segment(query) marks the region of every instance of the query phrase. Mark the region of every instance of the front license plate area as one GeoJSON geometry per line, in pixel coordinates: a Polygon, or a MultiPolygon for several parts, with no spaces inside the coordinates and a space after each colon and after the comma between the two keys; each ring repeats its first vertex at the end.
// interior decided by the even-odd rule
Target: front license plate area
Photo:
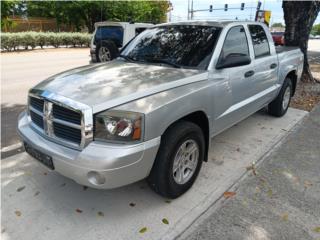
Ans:
{"type": "Polygon", "coordinates": [[[53,164],[52,157],[46,154],[45,154],[29,145],[30,144],[24,143],[24,146],[27,153],[40,162],[52,170],[54,170],[54,166],[53,164]]]}

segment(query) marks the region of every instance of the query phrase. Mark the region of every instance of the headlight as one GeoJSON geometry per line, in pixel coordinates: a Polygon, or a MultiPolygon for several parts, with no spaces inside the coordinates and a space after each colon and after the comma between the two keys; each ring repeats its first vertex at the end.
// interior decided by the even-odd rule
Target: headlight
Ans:
{"type": "Polygon", "coordinates": [[[97,140],[113,141],[120,142],[127,142],[142,141],[143,133],[144,115],[140,113],[133,112],[117,111],[112,110],[108,111],[100,113],[95,116],[95,133],[94,138],[97,140]]]}

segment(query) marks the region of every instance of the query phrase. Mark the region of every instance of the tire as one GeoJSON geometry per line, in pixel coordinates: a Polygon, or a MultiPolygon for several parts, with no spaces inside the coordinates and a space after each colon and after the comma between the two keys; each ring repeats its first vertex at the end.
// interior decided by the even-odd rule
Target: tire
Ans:
{"type": "MultiPolygon", "coordinates": [[[[205,142],[202,130],[199,126],[193,123],[185,121],[179,121],[169,128],[162,137],[158,153],[154,164],[150,174],[147,180],[151,188],[156,192],[164,197],[173,199],[178,197],[185,193],[193,184],[197,177],[204,159],[205,153],[205,142]],[[189,155],[188,159],[194,159],[193,164],[189,166],[194,166],[192,170],[186,167],[183,171],[179,170],[173,171],[174,164],[180,161],[174,161],[184,151],[179,147],[186,146],[186,149],[193,147],[199,149],[194,151],[193,155],[189,155]],[[186,174],[186,178],[179,180],[185,180],[178,183],[179,176],[184,176],[184,174],[190,172],[186,174]],[[178,171],[183,172],[183,175],[179,175],[178,171]],[[197,155],[198,157],[196,162],[195,160],[197,155]]],[[[181,163],[187,161],[185,155],[184,160],[179,162],[181,163]]],[[[177,164],[175,166],[176,169],[180,169],[177,164]]]]}
{"type": "Polygon", "coordinates": [[[284,81],[283,85],[278,95],[268,106],[268,111],[270,115],[277,117],[282,117],[286,113],[291,101],[291,97],[293,92],[292,82],[290,78],[286,78],[284,81]]]}
{"type": "Polygon", "coordinates": [[[97,43],[96,50],[96,56],[97,62],[105,62],[110,61],[119,56],[119,51],[116,45],[111,41],[103,41],[99,43],[97,43]]]}

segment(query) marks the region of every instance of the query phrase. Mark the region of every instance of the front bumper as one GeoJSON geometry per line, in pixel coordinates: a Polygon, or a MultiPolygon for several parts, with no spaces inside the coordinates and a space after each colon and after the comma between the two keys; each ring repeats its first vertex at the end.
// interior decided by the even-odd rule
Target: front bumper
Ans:
{"type": "Polygon", "coordinates": [[[25,112],[19,116],[18,127],[18,131],[23,141],[39,151],[52,157],[53,163],[56,171],[65,176],[74,180],[79,184],[95,188],[105,189],[109,189],[127,185],[145,178],[149,175],[160,144],[160,137],[142,143],[131,145],[124,145],[96,142],[91,142],[86,148],[81,151],[75,150],[52,142],[43,137],[33,130],[30,126],[29,120],[25,112]]]}

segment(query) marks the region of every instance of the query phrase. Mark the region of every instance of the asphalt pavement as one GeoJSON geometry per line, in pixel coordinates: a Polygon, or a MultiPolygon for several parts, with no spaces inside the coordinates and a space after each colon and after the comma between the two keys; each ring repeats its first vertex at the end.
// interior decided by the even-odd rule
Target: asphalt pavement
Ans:
{"type": "Polygon", "coordinates": [[[320,104],[287,138],[284,142],[253,171],[230,191],[234,194],[228,199],[222,198],[219,203],[213,206],[200,218],[179,238],[180,240],[223,239],[236,240],[240,239],[279,240],[297,240],[320,239],[320,139],[320,104]]]}

